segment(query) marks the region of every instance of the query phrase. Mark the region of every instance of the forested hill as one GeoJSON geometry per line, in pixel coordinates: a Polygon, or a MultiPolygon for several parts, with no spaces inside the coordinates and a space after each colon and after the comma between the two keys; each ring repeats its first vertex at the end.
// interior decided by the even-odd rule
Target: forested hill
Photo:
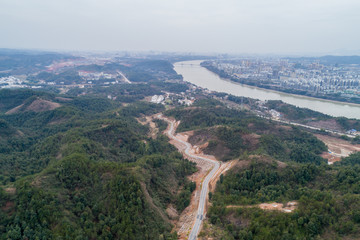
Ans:
{"type": "Polygon", "coordinates": [[[1,102],[0,115],[0,239],[177,239],[176,233],[171,232],[172,226],[169,218],[164,209],[172,205],[180,213],[190,201],[189,182],[186,177],[195,171],[194,165],[185,159],[168,143],[168,139],[160,134],[155,138],[148,137],[148,127],[140,124],[134,119],[145,114],[149,115],[163,110],[163,106],[140,102],[133,103],[125,107],[121,103],[94,96],[73,97],[61,96],[30,90],[1,90],[0,95],[1,102]],[[36,111],[32,109],[17,111],[10,114],[5,113],[18,106],[35,100],[42,99],[60,104],[53,110],[36,111]]]}
{"type": "Polygon", "coordinates": [[[210,205],[199,239],[292,239],[360,239],[360,187],[359,183],[360,179],[359,169],[360,157],[358,153],[351,155],[335,165],[328,165],[320,154],[328,149],[325,144],[311,134],[296,127],[287,126],[256,117],[248,111],[229,109],[223,104],[212,99],[197,100],[193,106],[168,110],[164,113],[181,121],[177,131],[189,131],[189,141],[207,154],[211,154],[224,161],[235,160],[232,169],[220,176],[215,190],[209,193],[210,205]],[[296,202],[296,208],[291,212],[261,209],[258,205],[266,203],[270,204],[279,205],[296,202]]]}
{"type": "Polygon", "coordinates": [[[63,60],[68,59],[72,59],[76,58],[70,55],[57,53],[53,52],[33,51],[29,50],[23,50],[1,49],[0,47],[0,69],[1,75],[14,74],[24,74],[33,73],[41,70],[45,70],[47,66],[51,64],[55,61],[63,60]],[[3,72],[6,73],[8,74],[3,74],[3,72]]]}
{"type": "MultiPolygon", "coordinates": [[[[0,90],[0,239],[177,239],[172,223],[178,221],[178,216],[189,204],[194,185],[188,177],[197,170],[194,164],[184,159],[176,149],[168,143],[169,139],[160,132],[166,128],[166,123],[159,120],[153,122],[151,132],[148,125],[142,125],[148,116],[160,112],[181,121],[176,131],[189,131],[189,141],[205,153],[214,155],[221,161],[232,161],[232,168],[220,176],[215,188],[209,195],[209,206],[199,239],[360,239],[360,179],[359,154],[354,154],[331,166],[320,156],[328,147],[311,133],[294,126],[284,125],[255,116],[252,112],[243,108],[232,108],[223,101],[215,100],[211,95],[195,92],[196,99],[192,106],[180,105],[178,99],[188,87],[180,83],[170,83],[155,81],[141,84],[124,84],[109,88],[97,87],[86,89],[72,89],[66,95],[30,90],[0,90]],[[294,200],[297,204],[293,212],[268,211],[259,208],[257,204],[277,202],[284,204],[294,200]],[[139,100],[165,90],[175,92],[173,100],[168,99],[163,104],[154,104],[139,100]],[[167,214],[169,209],[176,214],[167,214]],[[108,98],[109,94],[118,98],[108,98]]],[[[298,114],[326,119],[327,116],[270,102],[291,116],[298,114]]]]}

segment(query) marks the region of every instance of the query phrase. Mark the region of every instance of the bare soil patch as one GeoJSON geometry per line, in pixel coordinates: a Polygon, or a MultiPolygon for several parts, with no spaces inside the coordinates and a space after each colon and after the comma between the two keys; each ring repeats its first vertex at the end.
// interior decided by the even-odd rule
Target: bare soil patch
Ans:
{"type": "Polygon", "coordinates": [[[229,205],[225,207],[230,208],[252,208],[254,207],[259,208],[264,210],[273,211],[280,211],[286,213],[290,213],[294,211],[298,206],[298,202],[296,201],[292,201],[284,204],[280,203],[272,202],[274,203],[263,203],[255,205],[229,205]]]}
{"type": "Polygon", "coordinates": [[[314,134],[318,139],[324,142],[327,146],[329,150],[328,152],[324,152],[321,156],[326,159],[328,160],[328,164],[332,164],[337,161],[340,161],[342,157],[346,157],[350,155],[351,153],[355,152],[360,151],[360,144],[352,144],[349,142],[345,140],[330,136],[326,135],[316,134],[314,134]]]}
{"type": "Polygon", "coordinates": [[[335,131],[343,131],[344,129],[339,125],[335,119],[330,119],[328,120],[324,120],[308,122],[307,125],[314,127],[327,129],[335,131]]]}
{"type": "Polygon", "coordinates": [[[42,112],[45,111],[53,110],[61,106],[59,103],[57,103],[41,99],[38,99],[34,101],[26,108],[26,111],[42,112]]]}
{"type": "Polygon", "coordinates": [[[39,99],[41,98],[34,100],[31,104],[24,109],[24,104],[22,104],[6,112],[5,114],[14,114],[22,111],[27,112],[25,111],[41,112],[46,111],[53,110],[61,106],[59,103],[53,102],[47,100],[39,99]]]}

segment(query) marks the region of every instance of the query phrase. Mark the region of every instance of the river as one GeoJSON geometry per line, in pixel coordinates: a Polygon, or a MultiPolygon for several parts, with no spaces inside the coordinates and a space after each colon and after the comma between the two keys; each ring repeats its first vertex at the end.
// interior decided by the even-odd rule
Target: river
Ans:
{"type": "Polygon", "coordinates": [[[177,73],[182,75],[184,80],[200,87],[208,89],[212,91],[223,92],[237,96],[242,96],[262,100],[281,100],[284,102],[303,108],[307,108],[333,116],[337,117],[342,116],[349,118],[353,118],[360,119],[360,105],[356,104],[351,104],[333,101],[330,101],[303,96],[284,93],[240,84],[220,77],[216,74],[199,65],[203,60],[197,60],[195,61],[190,61],[178,62],[174,64],[174,68],[177,73]]]}

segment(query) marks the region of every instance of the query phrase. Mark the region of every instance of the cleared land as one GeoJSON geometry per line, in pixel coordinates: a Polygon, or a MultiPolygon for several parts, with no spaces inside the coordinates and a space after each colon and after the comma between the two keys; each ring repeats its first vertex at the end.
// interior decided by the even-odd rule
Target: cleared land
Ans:
{"type": "Polygon", "coordinates": [[[34,112],[41,112],[46,111],[53,110],[61,106],[59,103],[49,101],[38,98],[38,99],[35,100],[30,104],[26,107],[24,106],[26,105],[22,104],[6,112],[5,114],[15,114],[21,112],[33,111],[34,112]]]}
{"type": "Polygon", "coordinates": [[[251,208],[256,207],[264,210],[275,211],[280,211],[286,213],[290,213],[296,209],[298,204],[296,201],[290,201],[292,202],[285,203],[285,204],[273,202],[274,203],[263,203],[255,205],[230,205],[226,207],[228,208],[251,208]]]}
{"type": "Polygon", "coordinates": [[[325,143],[328,147],[329,151],[322,154],[322,158],[328,159],[328,164],[332,164],[335,162],[340,161],[342,157],[346,157],[350,155],[351,153],[355,152],[360,151],[360,144],[352,144],[349,142],[345,140],[330,136],[326,135],[314,134],[317,138],[325,143]]]}

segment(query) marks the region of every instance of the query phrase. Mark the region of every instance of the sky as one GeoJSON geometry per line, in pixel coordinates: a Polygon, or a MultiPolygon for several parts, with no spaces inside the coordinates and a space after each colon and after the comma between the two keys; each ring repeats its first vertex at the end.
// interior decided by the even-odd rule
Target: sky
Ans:
{"type": "Polygon", "coordinates": [[[87,51],[158,51],[177,52],[253,54],[321,54],[334,53],[345,54],[360,53],[360,0],[355,0],[0,0],[0,48],[9,48],[87,51]]]}

